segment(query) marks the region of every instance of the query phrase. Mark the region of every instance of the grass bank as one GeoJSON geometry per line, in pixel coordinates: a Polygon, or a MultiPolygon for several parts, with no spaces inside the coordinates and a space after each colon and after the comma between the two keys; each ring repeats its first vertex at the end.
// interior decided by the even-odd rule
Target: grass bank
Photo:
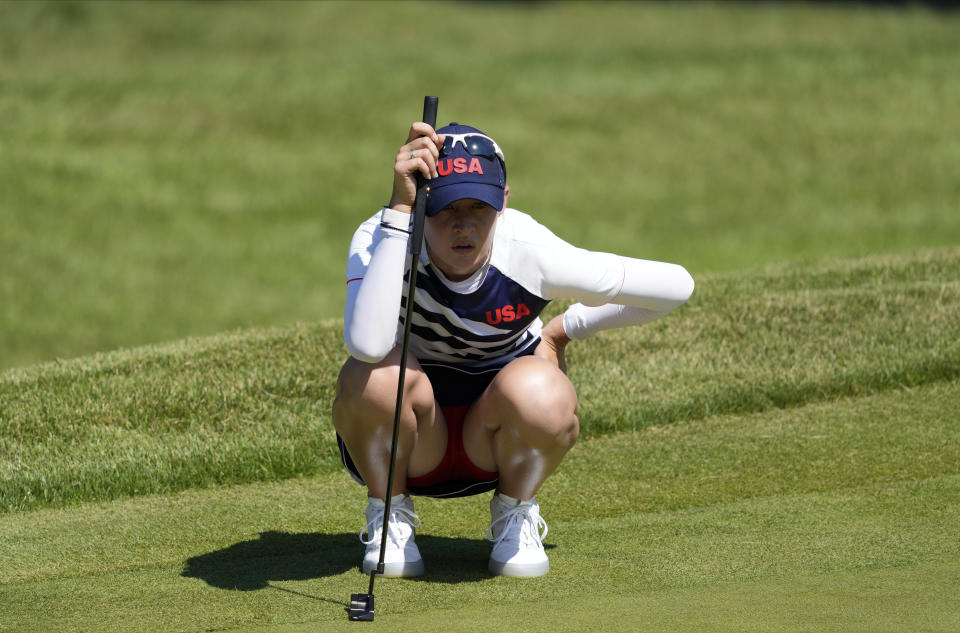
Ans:
{"type": "MultiPolygon", "coordinates": [[[[339,468],[329,416],[335,378],[345,355],[338,324],[328,322],[271,330],[256,330],[156,347],[141,348],[5,372],[0,379],[0,510],[11,511],[216,485],[285,479],[339,468]]],[[[645,327],[602,334],[587,343],[570,349],[571,377],[579,391],[584,438],[730,413],[750,413],[955,380],[960,374],[960,250],[946,249],[912,255],[878,256],[703,277],[691,302],[675,314],[645,327]]]]}

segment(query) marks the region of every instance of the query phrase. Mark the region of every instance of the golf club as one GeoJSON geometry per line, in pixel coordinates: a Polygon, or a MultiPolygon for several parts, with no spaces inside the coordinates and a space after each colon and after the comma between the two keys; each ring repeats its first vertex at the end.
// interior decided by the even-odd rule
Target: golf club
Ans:
{"type": "MultiPolygon", "coordinates": [[[[410,248],[409,280],[407,286],[404,327],[396,403],[393,425],[393,433],[387,483],[379,560],[377,567],[370,572],[369,588],[367,593],[352,594],[349,611],[349,621],[374,621],[374,586],[376,574],[384,572],[384,563],[387,543],[392,491],[399,433],[399,424],[402,407],[405,373],[413,313],[414,295],[417,281],[418,265],[423,236],[426,201],[429,194],[429,186],[423,177],[418,174],[418,183],[414,206],[410,248]]],[[[424,96],[423,121],[435,128],[438,103],[438,96],[424,96]]]]}

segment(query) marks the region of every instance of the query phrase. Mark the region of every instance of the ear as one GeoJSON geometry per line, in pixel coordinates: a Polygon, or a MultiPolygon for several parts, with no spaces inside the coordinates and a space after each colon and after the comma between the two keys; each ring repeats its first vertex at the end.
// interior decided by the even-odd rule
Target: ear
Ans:
{"type": "Polygon", "coordinates": [[[508,205],[508,201],[510,193],[510,186],[506,184],[504,191],[504,198],[503,209],[500,210],[506,209],[508,205]]]}

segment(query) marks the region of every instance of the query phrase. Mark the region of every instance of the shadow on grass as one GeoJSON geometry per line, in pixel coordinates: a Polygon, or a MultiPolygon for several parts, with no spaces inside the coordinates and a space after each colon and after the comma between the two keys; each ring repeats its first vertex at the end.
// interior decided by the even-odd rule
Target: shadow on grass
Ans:
{"type": "MultiPolygon", "coordinates": [[[[270,588],[290,591],[278,587],[270,582],[307,580],[341,574],[354,568],[360,576],[359,566],[364,550],[355,533],[328,534],[316,533],[295,534],[271,531],[261,533],[257,539],[240,542],[222,549],[188,559],[181,576],[200,579],[216,588],[241,591],[250,591],[270,588]]],[[[417,541],[426,566],[426,574],[411,580],[422,582],[449,583],[475,582],[490,578],[487,565],[491,545],[486,540],[418,535],[417,541]]],[[[336,601],[300,594],[307,597],[330,602],[336,601]]]]}

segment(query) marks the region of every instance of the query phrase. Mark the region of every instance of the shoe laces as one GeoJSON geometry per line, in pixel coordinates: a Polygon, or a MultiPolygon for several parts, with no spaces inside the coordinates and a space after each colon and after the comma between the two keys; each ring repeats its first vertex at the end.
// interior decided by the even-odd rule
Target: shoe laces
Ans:
{"type": "MultiPolygon", "coordinates": [[[[421,519],[413,511],[401,506],[391,507],[391,513],[388,528],[388,538],[398,545],[401,538],[403,538],[398,529],[400,521],[414,528],[420,527],[421,519]]],[[[365,545],[369,545],[382,538],[382,525],[385,512],[381,508],[364,527],[359,534],[360,541],[365,545]],[[365,534],[369,535],[367,539],[363,538],[365,534]]]]}
{"type": "Polygon", "coordinates": [[[492,522],[487,531],[487,539],[497,545],[506,540],[519,540],[521,545],[535,546],[542,548],[542,539],[548,534],[548,525],[536,510],[536,505],[518,505],[507,510],[492,522]],[[501,527],[498,536],[494,537],[495,528],[500,523],[501,527]]]}

